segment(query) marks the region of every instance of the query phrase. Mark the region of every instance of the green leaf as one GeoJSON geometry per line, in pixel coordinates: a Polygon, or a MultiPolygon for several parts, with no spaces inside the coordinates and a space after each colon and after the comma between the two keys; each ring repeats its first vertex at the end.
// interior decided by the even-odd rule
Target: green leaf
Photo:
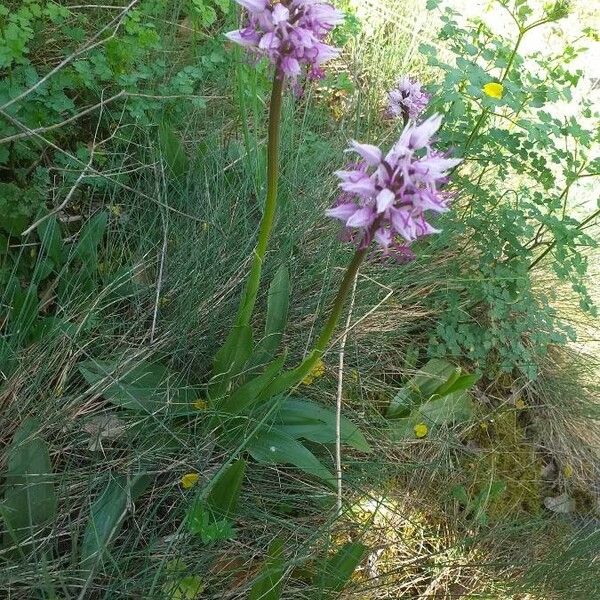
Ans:
{"type": "Polygon", "coordinates": [[[147,474],[139,474],[130,479],[122,476],[116,477],[110,476],[110,481],[102,493],[96,500],[92,506],[90,516],[83,535],[80,552],[80,564],[88,573],[92,571],[95,565],[101,560],[119,529],[131,503],[135,501],[148,487],[153,479],[147,474]]]}
{"type": "Polygon", "coordinates": [[[251,355],[253,348],[252,331],[249,325],[234,326],[229,333],[225,342],[216,354],[213,369],[213,379],[209,391],[209,396],[214,399],[218,399],[222,395],[230,381],[241,372],[251,355]]]}
{"type": "Polygon", "coordinates": [[[430,398],[441,385],[445,384],[448,380],[456,375],[456,367],[447,361],[442,359],[431,359],[428,363],[419,370],[416,375],[409,380],[398,392],[391,402],[386,413],[387,418],[391,418],[407,416],[414,407],[430,398]]]}
{"type": "Polygon", "coordinates": [[[290,281],[289,272],[286,266],[282,265],[277,271],[270,285],[268,294],[267,313],[265,327],[264,336],[257,345],[255,356],[254,364],[259,365],[264,364],[272,360],[281,342],[288,318],[288,314],[290,293],[290,281]]]}
{"type": "Polygon", "coordinates": [[[265,464],[290,464],[295,466],[307,473],[323,480],[331,486],[335,486],[335,479],[328,469],[316,458],[312,452],[295,439],[274,427],[262,429],[251,438],[247,445],[247,450],[257,462],[265,464]]]}
{"type": "Polygon", "coordinates": [[[100,212],[92,217],[84,226],[81,230],[79,236],[79,240],[73,250],[73,256],[79,259],[87,272],[96,272],[98,269],[98,248],[104,236],[106,229],[109,215],[105,212],[100,212]]]}
{"type": "Polygon", "coordinates": [[[283,543],[280,539],[276,538],[270,545],[267,556],[262,566],[257,579],[250,590],[249,600],[279,600],[281,597],[283,585],[284,566],[283,553],[283,543]]]}
{"type": "Polygon", "coordinates": [[[207,544],[218,541],[233,539],[236,533],[232,523],[227,519],[215,519],[202,501],[196,500],[188,511],[186,517],[186,524],[189,531],[195,535],[199,535],[203,543],[207,544]]]}
{"type": "Polygon", "coordinates": [[[465,375],[460,375],[443,385],[435,391],[434,395],[439,396],[447,395],[462,391],[468,390],[479,380],[480,376],[476,374],[463,374],[465,375]]]}
{"type": "Polygon", "coordinates": [[[189,411],[190,405],[197,397],[196,391],[192,388],[183,384],[181,377],[170,372],[166,366],[158,362],[151,362],[142,361],[132,366],[126,365],[122,366],[118,360],[106,361],[89,360],[80,364],[79,369],[85,380],[92,386],[97,386],[104,398],[116,405],[126,409],[150,413],[169,408],[173,409],[173,413],[180,414],[189,411]]]}
{"type": "Polygon", "coordinates": [[[283,355],[267,366],[264,372],[260,375],[254,377],[234,391],[226,400],[223,407],[226,412],[230,414],[239,414],[252,405],[256,400],[264,389],[281,371],[286,357],[283,355]]]}
{"type": "Polygon", "coordinates": [[[41,242],[41,246],[43,250],[56,266],[62,265],[64,260],[62,237],[60,227],[56,218],[57,217],[51,217],[42,222],[37,228],[37,232],[41,242]]]}
{"type": "Polygon", "coordinates": [[[231,465],[220,475],[211,488],[206,500],[206,504],[210,509],[214,515],[221,517],[232,519],[235,515],[247,463],[244,459],[239,459],[231,465]]]}
{"type": "Polygon", "coordinates": [[[36,530],[54,519],[56,512],[56,498],[47,443],[39,436],[40,420],[28,417],[18,428],[8,449],[8,461],[5,482],[4,500],[0,508],[7,530],[4,539],[4,545],[21,542],[26,538],[34,538],[36,530]]]}
{"type": "Polygon", "coordinates": [[[168,582],[163,586],[163,590],[166,594],[165,598],[169,600],[196,600],[206,587],[203,580],[199,575],[188,575],[176,581],[168,582]]]}
{"type": "Polygon", "coordinates": [[[355,570],[364,557],[368,549],[366,546],[360,543],[346,543],[331,557],[326,562],[316,579],[315,584],[321,591],[336,592],[341,592],[347,584],[355,570]]]}
{"type": "Polygon", "coordinates": [[[453,487],[451,491],[452,497],[454,497],[464,508],[468,509],[470,504],[470,500],[467,491],[463,485],[458,485],[453,487]]]}
{"type": "Polygon", "coordinates": [[[178,134],[174,131],[171,125],[167,122],[162,122],[159,127],[158,136],[160,150],[172,174],[178,177],[185,177],[188,171],[188,161],[185,149],[178,134]]]}
{"type": "Polygon", "coordinates": [[[418,411],[425,423],[432,426],[468,421],[472,417],[473,409],[470,397],[467,393],[461,392],[456,392],[440,398],[431,400],[419,407],[418,411]]]}
{"type": "Polygon", "coordinates": [[[233,538],[235,534],[232,521],[235,517],[247,462],[243,459],[239,459],[222,472],[218,477],[210,489],[205,500],[200,494],[195,498],[186,515],[186,523],[189,530],[193,533],[201,536],[203,543],[208,543],[233,538]]]}
{"type": "MultiPolygon", "coordinates": [[[[336,415],[335,410],[324,407],[314,402],[293,398],[285,398],[283,402],[281,408],[277,414],[276,421],[278,429],[294,438],[302,438],[321,443],[336,443],[336,415]]],[[[342,442],[366,453],[371,452],[371,447],[358,427],[347,418],[342,415],[340,425],[340,432],[342,442]]]]}
{"type": "Polygon", "coordinates": [[[441,398],[435,397],[411,411],[410,416],[390,421],[390,433],[393,440],[401,440],[415,436],[414,427],[420,423],[425,423],[431,429],[446,424],[450,424],[468,421],[472,418],[473,407],[470,397],[465,391],[451,393],[441,398]]]}

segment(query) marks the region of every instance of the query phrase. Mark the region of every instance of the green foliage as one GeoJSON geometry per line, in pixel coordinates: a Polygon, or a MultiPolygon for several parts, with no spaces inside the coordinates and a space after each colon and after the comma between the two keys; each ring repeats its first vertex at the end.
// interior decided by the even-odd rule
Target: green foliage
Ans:
{"type": "Polygon", "coordinates": [[[308,448],[296,439],[280,430],[273,427],[264,427],[249,438],[247,445],[248,452],[259,463],[275,465],[290,464],[310,475],[317,477],[333,487],[335,483],[335,479],[331,473],[308,448]]]}
{"type": "Polygon", "coordinates": [[[345,543],[333,556],[328,557],[314,579],[314,584],[320,592],[319,598],[323,599],[334,597],[345,588],[355,570],[367,553],[368,549],[365,545],[357,542],[345,543]]]}
{"type": "Polygon", "coordinates": [[[246,463],[243,459],[239,459],[216,477],[216,481],[212,485],[205,499],[200,493],[195,499],[186,514],[186,524],[189,531],[200,536],[203,543],[207,544],[212,542],[230,539],[236,536],[233,526],[233,520],[236,514],[242,484],[246,468],[246,463]]]}
{"type": "Polygon", "coordinates": [[[42,527],[49,524],[54,518],[56,513],[56,496],[47,443],[39,436],[40,423],[39,419],[29,418],[22,423],[15,433],[8,452],[8,462],[4,487],[4,499],[0,506],[0,513],[3,519],[5,528],[3,543],[6,548],[16,544],[21,552],[25,549],[23,542],[27,539],[34,540],[42,527]]]}
{"type": "Polygon", "coordinates": [[[0,284],[3,288],[0,309],[0,368],[6,376],[14,369],[16,357],[22,349],[43,339],[48,341],[61,335],[73,336],[82,331],[88,331],[95,326],[94,318],[97,307],[97,299],[93,295],[106,286],[112,290],[106,297],[115,302],[131,294],[132,286],[130,281],[131,269],[118,265],[110,269],[101,259],[101,249],[108,223],[107,212],[98,212],[78,231],[77,242],[65,243],[66,232],[55,217],[47,218],[39,224],[36,231],[40,250],[25,256],[22,252],[0,251],[0,284]],[[84,306],[88,309],[81,321],[73,322],[67,312],[67,307],[75,305],[84,306]],[[47,300],[50,291],[52,303],[47,300]]]}
{"type": "Polygon", "coordinates": [[[84,531],[79,554],[80,564],[86,574],[90,575],[95,566],[102,560],[133,502],[146,490],[152,481],[152,477],[144,474],[139,474],[130,478],[121,476],[114,477],[110,474],[108,484],[92,505],[89,519],[84,531]]]}
{"type": "MultiPolygon", "coordinates": [[[[278,429],[296,439],[304,439],[323,444],[334,444],[336,437],[336,415],[332,410],[309,400],[292,397],[282,400],[281,409],[277,411],[274,422],[278,429]]],[[[369,453],[372,449],[359,428],[346,417],[342,415],[340,419],[340,437],[343,443],[352,447],[362,452],[369,453]]]]}
{"type": "Polygon", "coordinates": [[[488,525],[489,521],[487,510],[487,506],[499,497],[506,489],[506,484],[502,481],[492,481],[491,483],[472,498],[470,498],[467,491],[464,486],[460,485],[454,487],[451,491],[452,495],[463,507],[465,516],[472,519],[478,524],[482,526],[488,525]]]}
{"type": "Polygon", "coordinates": [[[393,418],[399,416],[405,416],[417,405],[428,399],[435,393],[437,389],[455,380],[455,375],[460,376],[460,369],[446,360],[438,359],[431,359],[398,391],[390,403],[385,414],[389,418],[393,418]]]}
{"type": "Polygon", "coordinates": [[[276,273],[269,287],[267,309],[267,313],[263,338],[258,342],[255,352],[255,360],[258,365],[263,364],[272,360],[281,343],[287,322],[290,294],[290,282],[289,271],[285,265],[282,265],[276,273]]]}
{"type": "Polygon", "coordinates": [[[279,600],[282,594],[284,570],[283,551],[283,542],[276,537],[271,544],[264,562],[258,577],[250,590],[249,600],[279,600]]]}
{"type": "Polygon", "coordinates": [[[429,430],[444,425],[468,421],[472,416],[473,411],[472,404],[468,391],[478,380],[478,375],[462,374],[461,369],[444,360],[438,359],[431,359],[399,390],[388,406],[386,415],[390,420],[390,434],[392,439],[399,440],[415,436],[415,427],[424,423],[429,430]]]}
{"type": "Polygon", "coordinates": [[[579,116],[562,116],[556,103],[569,100],[583,73],[569,68],[581,49],[574,44],[567,44],[557,56],[535,53],[525,57],[520,54],[522,41],[530,31],[566,16],[569,3],[557,1],[537,14],[532,4],[525,1],[515,4],[503,3],[516,24],[514,40],[506,39],[480,21],[470,21],[465,28],[459,24],[456,13],[450,7],[443,11],[440,38],[455,54],[455,61],[442,61],[433,45],[421,45],[421,50],[443,82],[433,89],[433,111],[443,112],[447,117],[439,138],[446,146],[456,148],[467,162],[453,178],[460,193],[457,205],[460,222],[451,228],[449,235],[463,234],[466,240],[461,250],[473,258],[470,265],[461,264],[457,271],[447,276],[458,284],[433,299],[444,307],[443,315],[430,339],[430,352],[435,356],[466,356],[483,370],[492,366],[507,371],[517,368],[535,378],[537,361],[549,345],[573,339],[573,330],[561,323],[548,298],[533,290],[532,270],[543,260],[580,295],[582,308],[596,314],[585,284],[587,262],[583,252],[595,243],[583,230],[584,221],[571,217],[569,194],[575,182],[596,172],[593,146],[598,140],[598,113],[586,97],[581,100],[579,116]],[[503,85],[502,99],[487,97],[482,87],[493,80],[503,85]]]}
{"type": "Polygon", "coordinates": [[[171,414],[182,415],[192,411],[192,403],[198,396],[193,387],[186,385],[182,378],[160,362],[139,361],[130,366],[125,362],[119,359],[110,361],[91,360],[80,363],[79,369],[86,382],[101,392],[103,397],[113,404],[122,408],[143,413],[154,414],[158,411],[166,411],[171,414]]]}

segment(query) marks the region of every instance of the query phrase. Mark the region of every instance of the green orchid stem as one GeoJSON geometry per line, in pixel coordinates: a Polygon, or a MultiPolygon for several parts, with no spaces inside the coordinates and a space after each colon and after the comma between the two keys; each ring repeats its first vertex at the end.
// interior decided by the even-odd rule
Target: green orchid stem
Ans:
{"type": "Polygon", "coordinates": [[[321,355],[326,350],[334,332],[336,326],[343,311],[347,298],[360,267],[368,251],[368,246],[367,246],[356,251],[353,258],[346,271],[335,299],[328,319],[314,347],[314,351],[318,351],[321,355]]]}
{"type": "Polygon", "coordinates": [[[313,348],[306,358],[296,367],[284,373],[275,380],[260,394],[264,398],[269,398],[285,392],[297,385],[308,375],[325,352],[330,342],[334,332],[359,269],[368,252],[368,246],[357,250],[345,273],[332,306],[330,314],[313,348]]]}
{"type": "Polygon", "coordinates": [[[274,77],[269,110],[268,142],[267,157],[267,190],[264,210],[260,226],[258,240],[249,276],[237,316],[236,325],[240,326],[249,325],[256,301],[260,283],[262,268],[275,216],[277,203],[279,140],[284,79],[276,73],[274,77]]]}

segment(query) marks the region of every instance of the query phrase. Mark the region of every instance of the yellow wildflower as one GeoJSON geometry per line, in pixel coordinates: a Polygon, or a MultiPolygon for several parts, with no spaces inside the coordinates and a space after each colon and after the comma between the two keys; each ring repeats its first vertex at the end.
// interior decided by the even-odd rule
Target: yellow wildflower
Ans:
{"type": "Polygon", "coordinates": [[[497,99],[501,99],[503,95],[503,91],[504,89],[502,83],[493,82],[489,82],[483,86],[484,93],[490,97],[497,99]]]}
{"type": "Polygon", "coordinates": [[[414,426],[414,432],[416,437],[419,438],[423,438],[427,435],[428,431],[428,427],[427,424],[423,423],[419,423],[414,426]]]}
{"type": "Polygon", "coordinates": [[[303,385],[311,385],[314,380],[324,375],[325,371],[325,365],[323,361],[319,359],[312,368],[310,372],[306,375],[302,381],[303,385]]]}
{"type": "Polygon", "coordinates": [[[199,478],[199,474],[195,473],[186,473],[181,479],[181,485],[184,489],[188,489],[194,486],[198,482],[199,478]]]}
{"type": "Polygon", "coordinates": [[[515,407],[519,410],[526,408],[526,403],[523,398],[518,398],[515,402],[515,407]]]}
{"type": "Polygon", "coordinates": [[[197,399],[193,404],[194,408],[198,410],[203,410],[207,409],[208,405],[206,401],[203,399],[197,399]]]}

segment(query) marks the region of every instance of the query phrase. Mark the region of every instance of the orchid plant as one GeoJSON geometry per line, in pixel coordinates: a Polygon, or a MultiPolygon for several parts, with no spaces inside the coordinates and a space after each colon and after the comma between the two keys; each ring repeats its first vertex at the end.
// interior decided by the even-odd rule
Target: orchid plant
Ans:
{"type": "MultiPolygon", "coordinates": [[[[429,98],[418,82],[403,78],[390,93],[388,114],[403,119],[404,127],[400,136],[387,152],[374,145],[352,141],[347,151],[358,158],[336,174],[340,181],[341,195],[326,214],[341,221],[355,249],[325,323],[312,349],[298,366],[284,370],[285,354],[275,357],[285,324],[290,281],[286,270],[280,270],[271,285],[265,338],[254,347],[251,322],[260,286],[262,269],[277,207],[279,127],[283,92],[289,82],[293,88],[303,76],[310,79],[323,77],[322,65],[339,54],[339,50],[326,43],[325,38],[345,17],[331,5],[314,0],[236,0],[245,10],[243,27],[227,34],[229,40],[244,47],[255,57],[268,59],[273,66],[273,83],[269,111],[267,177],[266,199],[251,267],[233,328],[216,356],[208,396],[217,414],[226,414],[229,434],[238,435],[235,416],[244,415],[239,427],[254,427],[247,436],[247,449],[258,461],[291,463],[328,481],[333,479],[329,472],[299,440],[334,442],[334,414],[314,403],[289,397],[288,392],[298,385],[319,364],[331,341],[359,268],[374,245],[403,262],[414,257],[410,246],[416,239],[439,232],[428,220],[428,214],[446,212],[452,197],[444,188],[450,173],[461,161],[435,148],[435,136],[442,123],[441,115],[434,115],[419,123],[415,121],[425,109],[429,98]],[[251,411],[258,419],[246,418],[251,411]],[[269,337],[277,343],[263,343],[269,337]]],[[[347,419],[343,419],[341,429],[343,441],[363,451],[369,451],[368,444],[358,429],[347,419]]]]}

